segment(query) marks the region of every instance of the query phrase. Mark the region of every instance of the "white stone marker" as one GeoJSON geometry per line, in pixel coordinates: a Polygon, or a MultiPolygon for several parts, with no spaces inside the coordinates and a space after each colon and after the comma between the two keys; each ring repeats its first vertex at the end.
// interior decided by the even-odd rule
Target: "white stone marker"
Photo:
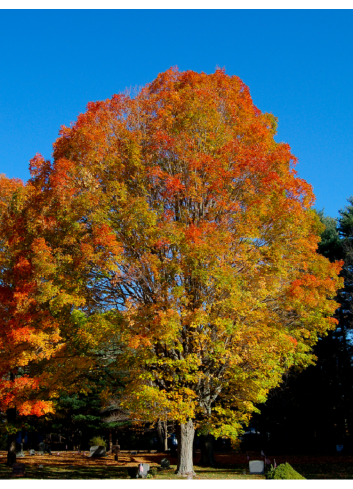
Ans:
{"type": "Polygon", "coordinates": [[[264,461],[260,460],[254,460],[249,462],[249,470],[250,474],[263,474],[264,472],[264,461]]]}

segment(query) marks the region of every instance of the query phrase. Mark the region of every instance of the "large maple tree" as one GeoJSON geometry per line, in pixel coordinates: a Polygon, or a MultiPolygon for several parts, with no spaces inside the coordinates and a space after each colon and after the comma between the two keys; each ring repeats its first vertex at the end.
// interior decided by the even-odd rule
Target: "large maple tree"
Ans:
{"type": "Polygon", "coordinates": [[[228,76],[221,69],[210,75],[169,69],[135,95],[116,95],[110,100],[90,104],[71,127],[63,127],[54,147],[54,163],[50,164],[38,156],[32,161],[32,179],[42,195],[42,215],[48,224],[45,232],[40,234],[42,253],[51,268],[45,270],[45,287],[50,287],[49,309],[56,305],[67,320],[61,322],[69,340],[72,324],[79,324],[77,338],[109,351],[126,375],[125,405],[136,419],[175,419],[178,423],[178,473],[193,472],[192,447],[195,426],[202,426],[215,435],[236,438],[254,410],[254,404],[264,401],[269,390],[280,383],[282,374],[293,365],[307,366],[312,360],[310,348],[327,329],[334,326],[332,315],[337,305],[331,300],[340,284],[338,277],[340,263],[332,264],[316,252],[322,226],[311,208],[314,200],[311,186],[298,177],[294,169],[296,161],[288,145],[275,142],[276,120],[271,114],[261,113],[253,104],[248,89],[238,77],[228,76]]]}

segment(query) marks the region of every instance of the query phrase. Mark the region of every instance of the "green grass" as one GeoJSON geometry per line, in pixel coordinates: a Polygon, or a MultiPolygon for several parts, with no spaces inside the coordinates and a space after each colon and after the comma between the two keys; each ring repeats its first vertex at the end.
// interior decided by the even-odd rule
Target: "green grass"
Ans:
{"type": "MultiPolygon", "coordinates": [[[[200,479],[241,479],[246,480],[265,479],[265,477],[261,475],[249,475],[246,464],[241,465],[215,468],[209,467],[203,467],[194,465],[194,470],[196,473],[195,480],[200,479]]],[[[182,479],[174,473],[176,466],[171,466],[171,468],[157,473],[154,479],[182,479]]]]}
{"type": "MultiPolygon", "coordinates": [[[[43,469],[33,465],[28,465],[26,468],[25,476],[20,479],[114,479],[129,479],[127,468],[123,467],[113,467],[109,466],[105,467],[79,467],[71,468],[63,466],[59,467],[44,466],[43,469]]],[[[245,467],[235,467],[209,468],[194,466],[196,474],[195,479],[264,479],[264,477],[259,475],[242,474],[245,467]]],[[[176,466],[170,466],[172,468],[158,472],[154,479],[182,479],[174,473],[176,466]]],[[[8,467],[5,464],[0,464],[0,479],[9,479],[13,469],[8,467]]]]}

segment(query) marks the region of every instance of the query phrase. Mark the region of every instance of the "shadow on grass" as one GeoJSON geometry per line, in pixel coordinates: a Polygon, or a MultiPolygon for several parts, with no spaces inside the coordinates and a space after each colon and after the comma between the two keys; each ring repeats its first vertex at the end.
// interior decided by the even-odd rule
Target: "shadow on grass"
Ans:
{"type": "Polygon", "coordinates": [[[352,464],[343,463],[339,463],[327,464],[324,463],[320,464],[296,464],[292,467],[307,479],[353,479],[353,468],[352,464]]]}

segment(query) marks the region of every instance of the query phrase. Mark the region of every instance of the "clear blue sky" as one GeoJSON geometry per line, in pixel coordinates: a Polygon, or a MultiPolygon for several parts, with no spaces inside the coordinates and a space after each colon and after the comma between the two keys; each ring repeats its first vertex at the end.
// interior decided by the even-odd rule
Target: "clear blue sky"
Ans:
{"type": "Polygon", "coordinates": [[[2,10],[0,14],[0,142],[1,148],[0,173],[28,180],[28,160],[38,151],[46,158],[51,158],[53,141],[57,138],[60,125],[69,125],[86,106],[87,102],[108,98],[130,86],[141,86],[151,81],[161,72],[176,64],[182,70],[213,72],[217,66],[224,67],[228,74],[238,76],[249,86],[254,102],[260,110],[273,113],[279,120],[277,140],[288,142],[299,159],[298,174],[314,186],[318,208],[325,208],[325,213],[334,217],[338,215],[338,209],[346,205],[346,198],[353,194],[353,45],[353,10],[232,10],[98,11],[2,10]]]}

